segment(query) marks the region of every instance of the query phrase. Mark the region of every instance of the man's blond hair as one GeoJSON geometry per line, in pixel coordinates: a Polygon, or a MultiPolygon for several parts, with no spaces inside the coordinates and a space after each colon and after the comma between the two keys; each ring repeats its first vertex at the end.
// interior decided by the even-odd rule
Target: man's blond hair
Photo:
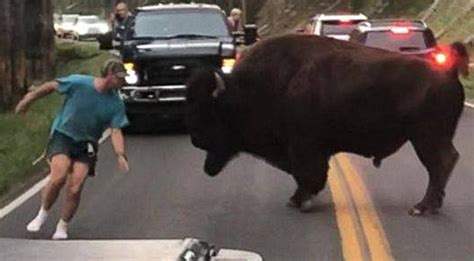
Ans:
{"type": "Polygon", "coordinates": [[[237,8],[233,8],[230,13],[231,17],[233,15],[241,15],[242,11],[241,10],[237,8]]]}

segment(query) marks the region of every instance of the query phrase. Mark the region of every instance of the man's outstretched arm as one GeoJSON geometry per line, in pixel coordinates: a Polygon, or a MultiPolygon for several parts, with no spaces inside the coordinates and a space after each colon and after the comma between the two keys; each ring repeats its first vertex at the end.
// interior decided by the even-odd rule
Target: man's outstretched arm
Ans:
{"type": "Polygon", "coordinates": [[[51,81],[53,82],[47,82],[36,88],[32,91],[27,93],[17,105],[15,111],[17,113],[21,113],[26,112],[31,103],[42,97],[47,95],[53,92],[58,89],[59,85],[59,83],[55,81],[51,81]]]}
{"type": "Polygon", "coordinates": [[[121,172],[126,173],[129,171],[128,159],[125,155],[125,144],[123,135],[121,129],[117,128],[112,128],[111,131],[111,139],[114,150],[118,158],[119,167],[121,171],[121,172]]]}

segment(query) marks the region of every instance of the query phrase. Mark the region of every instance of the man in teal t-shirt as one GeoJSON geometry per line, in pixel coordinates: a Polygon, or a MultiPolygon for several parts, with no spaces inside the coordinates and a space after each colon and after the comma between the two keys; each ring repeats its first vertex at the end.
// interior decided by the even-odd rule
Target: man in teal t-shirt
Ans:
{"type": "Polygon", "coordinates": [[[67,225],[75,214],[79,204],[82,188],[87,176],[94,176],[95,165],[97,158],[98,142],[105,130],[111,128],[111,138],[114,149],[117,155],[120,170],[127,173],[129,169],[125,151],[124,139],[120,129],[128,125],[124,104],[116,91],[123,85],[126,71],[121,61],[115,60],[109,60],[104,65],[101,72],[101,77],[96,78],[88,75],[72,75],[46,83],[26,95],[19,103],[16,108],[17,113],[25,112],[32,102],[46,95],[56,91],[65,96],[64,104],[54,120],[51,130],[51,135],[47,150],[47,155],[50,167],[49,180],[43,190],[41,201],[41,207],[37,215],[27,226],[28,232],[38,232],[46,220],[48,212],[57,199],[58,195],[64,184],[67,184],[66,201],[61,212],[61,216],[52,239],[67,239],[67,225]]]}

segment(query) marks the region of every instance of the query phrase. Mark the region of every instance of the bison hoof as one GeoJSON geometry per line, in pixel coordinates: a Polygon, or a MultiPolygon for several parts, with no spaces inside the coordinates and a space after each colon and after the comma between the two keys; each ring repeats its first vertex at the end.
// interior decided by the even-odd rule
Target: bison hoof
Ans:
{"type": "Polygon", "coordinates": [[[286,205],[291,208],[298,209],[302,212],[304,213],[311,212],[315,207],[315,201],[311,198],[300,202],[295,201],[297,200],[291,199],[289,200],[286,205]]]}
{"type": "Polygon", "coordinates": [[[301,203],[300,210],[301,212],[306,213],[310,212],[314,210],[315,206],[316,205],[314,200],[312,199],[314,198],[309,198],[311,199],[306,200],[301,203]]]}
{"type": "Polygon", "coordinates": [[[287,203],[286,205],[291,208],[299,208],[300,206],[298,203],[291,199],[287,202],[287,203]]]}
{"type": "Polygon", "coordinates": [[[419,209],[416,207],[412,207],[414,208],[411,208],[408,212],[409,215],[414,216],[419,216],[423,215],[425,211],[423,209],[419,209]]]}
{"type": "Polygon", "coordinates": [[[423,206],[420,206],[418,205],[413,207],[409,210],[408,214],[412,216],[421,216],[425,214],[426,213],[434,214],[438,214],[439,212],[439,208],[431,208],[423,206]]]}

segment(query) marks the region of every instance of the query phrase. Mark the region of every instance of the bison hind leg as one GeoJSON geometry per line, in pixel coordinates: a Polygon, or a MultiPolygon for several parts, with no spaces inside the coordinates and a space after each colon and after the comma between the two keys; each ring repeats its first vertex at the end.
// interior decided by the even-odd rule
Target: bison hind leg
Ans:
{"type": "Polygon", "coordinates": [[[414,146],[416,153],[427,170],[429,175],[429,182],[423,199],[409,211],[409,215],[422,215],[427,212],[432,213],[437,213],[440,208],[441,208],[445,194],[445,188],[452,172],[459,158],[459,154],[458,152],[452,143],[450,137],[446,136],[440,138],[431,136],[420,136],[411,140],[414,146]]]}

